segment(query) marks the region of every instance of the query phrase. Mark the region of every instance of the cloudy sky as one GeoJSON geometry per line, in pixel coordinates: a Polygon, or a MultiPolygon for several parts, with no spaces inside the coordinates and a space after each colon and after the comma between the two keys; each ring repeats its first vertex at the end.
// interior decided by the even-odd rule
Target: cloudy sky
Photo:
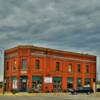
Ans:
{"type": "MultiPolygon", "coordinates": [[[[73,51],[83,53],[87,53],[92,54],[97,56],[97,57],[98,76],[100,80],[100,72],[99,74],[100,68],[100,60],[100,10],[100,0],[0,0],[0,58],[1,56],[0,60],[1,62],[2,58],[2,50],[21,44],[31,44],[37,46],[46,47],[63,50],[69,51],[73,51]]],[[[0,77],[2,77],[2,63],[0,62],[0,73],[0,77]]]]}

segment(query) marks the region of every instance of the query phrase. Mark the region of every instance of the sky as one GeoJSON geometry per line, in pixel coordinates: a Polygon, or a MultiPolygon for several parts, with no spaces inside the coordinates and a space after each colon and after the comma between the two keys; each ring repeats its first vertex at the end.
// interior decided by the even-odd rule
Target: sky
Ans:
{"type": "Polygon", "coordinates": [[[3,58],[3,50],[20,45],[24,44],[23,45],[27,44],[38,46],[51,48],[56,49],[69,51],[82,53],[87,54],[92,54],[97,56],[97,78],[100,79],[100,28],[100,0],[0,0],[0,78],[2,81],[3,69],[3,62],[2,64],[3,58]]]}

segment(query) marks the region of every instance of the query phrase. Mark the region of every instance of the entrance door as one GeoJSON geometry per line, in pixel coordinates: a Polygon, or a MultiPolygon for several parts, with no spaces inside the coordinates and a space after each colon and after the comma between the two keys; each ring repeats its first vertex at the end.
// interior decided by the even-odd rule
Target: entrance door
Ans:
{"type": "Polygon", "coordinates": [[[53,91],[56,92],[61,92],[62,90],[61,81],[62,81],[61,77],[54,77],[53,80],[53,91]]]}
{"type": "Polygon", "coordinates": [[[42,77],[38,76],[33,76],[32,79],[32,88],[34,92],[41,92],[42,88],[42,77]]]}
{"type": "Polygon", "coordinates": [[[20,78],[21,82],[21,89],[19,89],[23,92],[26,92],[27,90],[27,76],[21,76],[21,80],[20,78]]]}
{"type": "Polygon", "coordinates": [[[73,78],[72,77],[68,77],[67,80],[67,89],[69,90],[73,88],[73,78]]]}

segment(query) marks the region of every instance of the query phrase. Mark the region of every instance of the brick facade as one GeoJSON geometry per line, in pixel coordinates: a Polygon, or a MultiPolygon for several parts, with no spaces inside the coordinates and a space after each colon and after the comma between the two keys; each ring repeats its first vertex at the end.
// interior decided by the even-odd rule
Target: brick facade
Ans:
{"type": "Polygon", "coordinates": [[[64,51],[57,50],[45,48],[38,47],[27,45],[25,46],[17,46],[17,47],[6,50],[5,49],[4,73],[4,77],[6,81],[6,84],[5,91],[10,91],[13,89],[17,89],[20,91],[24,91],[31,90],[43,92],[63,91],[67,91],[70,88],[76,88],[80,86],[83,86],[88,85],[92,87],[93,87],[93,81],[97,80],[96,79],[96,56],[85,54],[76,53],[64,51]]]}

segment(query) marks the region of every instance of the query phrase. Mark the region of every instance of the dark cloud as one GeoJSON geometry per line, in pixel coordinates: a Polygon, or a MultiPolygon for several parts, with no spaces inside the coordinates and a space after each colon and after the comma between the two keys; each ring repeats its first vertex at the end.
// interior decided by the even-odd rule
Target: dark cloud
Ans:
{"type": "MultiPolygon", "coordinates": [[[[100,52],[99,54],[100,48],[100,27],[99,29],[100,23],[100,0],[0,0],[0,48],[6,49],[20,44],[31,44],[46,47],[64,50],[68,50],[77,52],[88,53],[97,55],[100,60],[100,52]]],[[[98,61],[98,69],[100,69],[99,66],[99,60],[98,61]]]]}

